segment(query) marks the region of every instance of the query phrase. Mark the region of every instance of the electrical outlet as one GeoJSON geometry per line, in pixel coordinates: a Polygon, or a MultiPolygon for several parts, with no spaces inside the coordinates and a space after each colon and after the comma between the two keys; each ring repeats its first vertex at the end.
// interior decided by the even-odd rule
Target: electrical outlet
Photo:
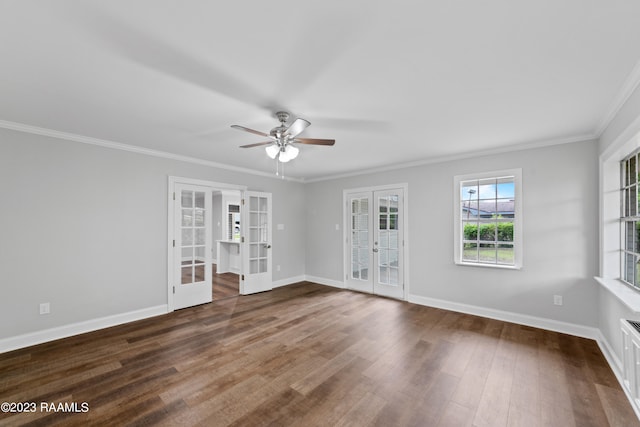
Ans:
{"type": "Polygon", "coordinates": [[[554,305],[562,306],[563,304],[563,299],[562,295],[554,295],[554,305]]]}
{"type": "Polygon", "coordinates": [[[40,313],[40,315],[49,314],[50,312],[50,303],[46,302],[48,303],[41,303],[39,307],[40,313]]]}
{"type": "Polygon", "coordinates": [[[279,265],[276,266],[276,271],[278,271],[279,272],[281,268],[281,266],[279,265]]]}

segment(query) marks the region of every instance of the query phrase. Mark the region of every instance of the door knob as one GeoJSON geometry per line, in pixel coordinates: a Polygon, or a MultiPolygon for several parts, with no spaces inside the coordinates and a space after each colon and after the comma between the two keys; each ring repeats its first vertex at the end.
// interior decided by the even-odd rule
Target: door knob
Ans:
{"type": "Polygon", "coordinates": [[[271,245],[269,244],[265,244],[263,247],[267,249],[270,249],[271,247],[271,245]]]}
{"type": "Polygon", "coordinates": [[[373,252],[377,253],[378,251],[378,249],[377,248],[373,248],[373,252]]]}

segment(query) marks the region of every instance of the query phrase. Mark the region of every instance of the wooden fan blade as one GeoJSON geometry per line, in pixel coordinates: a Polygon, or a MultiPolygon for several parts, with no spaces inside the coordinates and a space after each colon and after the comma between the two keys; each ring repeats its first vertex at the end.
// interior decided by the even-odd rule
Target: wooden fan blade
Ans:
{"type": "Polygon", "coordinates": [[[231,125],[231,127],[235,129],[240,130],[258,135],[267,137],[271,137],[269,134],[259,131],[242,126],[238,125],[231,125]]]}
{"type": "Polygon", "coordinates": [[[264,142],[256,143],[245,145],[240,146],[240,148],[249,148],[266,145],[273,144],[273,141],[268,141],[264,142]]]}
{"type": "Polygon", "coordinates": [[[310,122],[304,119],[298,118],[289,126],[289,127],[284,133],[284,135],[288,135],[289,137],[293,138],[299,134],[310,125],[310,122]]]}
{"type": "Polygon", "coordinates": [[[325,139],[305,138],[297,138],[292,142],[304,144],[319,145],[333,146],[335,144],[335,140],[331,139],[325,139]]]}

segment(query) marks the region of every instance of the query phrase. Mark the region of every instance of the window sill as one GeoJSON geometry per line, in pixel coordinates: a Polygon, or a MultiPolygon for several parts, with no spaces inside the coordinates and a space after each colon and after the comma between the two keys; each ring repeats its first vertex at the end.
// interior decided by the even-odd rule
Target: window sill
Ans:
{"type": "Polygon", "coordinates": [[[458,262],[460,261],[454,263],[457,264],[455,265],[474,267],[478,267],[498,269],[511,270],[520,270],[523,268],[520,266],[505,265],[495,264],[471,263],[467,262],[458,262]]]}
{"type": "Polygon", "coordinates": [[[640,292],[633,289],[619,280],[599,277],[595,276],[595,280],[618,299],[627,307],[637,314],[640,314],[640,292]]]}

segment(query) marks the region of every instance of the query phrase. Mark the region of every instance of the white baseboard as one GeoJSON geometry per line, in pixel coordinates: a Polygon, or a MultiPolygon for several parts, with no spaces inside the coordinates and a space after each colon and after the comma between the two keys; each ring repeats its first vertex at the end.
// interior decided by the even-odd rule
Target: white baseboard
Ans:
{"type": "Polygon", "coordinates": [[[598,330],[598,334],[597,341],[600,348],[607,361],[616,375],[620,382],[623,378],[622,373],[623,368],[622,366],[622,362],[617,356],[608,342],[600,330],[598,330]]]}
{"type": "Polygon", "coordinates": [[[344,289],[346,288],[345,284],[342,282],[331,279],[322,278],[314,276],[309,275],[305,275],[305,280],[323,285],[329,286],[337,288],[344,289]]]}
{"type": "Polygon", "coordinates": [[[567,334],[592,339],[598,341],[599,331],[597,328],[543,318],[511,312],[454,302],[432,298],[415,295],[409,295],[408,301],[412,303],[454,311],[519,324],[538,328],[567,334]]]}
{"type": "Polygon", "coordinates": [[[303,281],[305,281],[305,276],[303,275],[299,275],[301,276],[296,276],[289,278],[283,279],[276,281],[272,282],[272,287],[275,288],[285,286],[303,281]]]}
{"type": "Polygon", "coordinates": [[[0,339],[0,353],[6,352],[76,335],[122,324],[153,317],[167,313],[167,304],[157,306],[90,320],[48,329],[31,333],[0,339]]]}

